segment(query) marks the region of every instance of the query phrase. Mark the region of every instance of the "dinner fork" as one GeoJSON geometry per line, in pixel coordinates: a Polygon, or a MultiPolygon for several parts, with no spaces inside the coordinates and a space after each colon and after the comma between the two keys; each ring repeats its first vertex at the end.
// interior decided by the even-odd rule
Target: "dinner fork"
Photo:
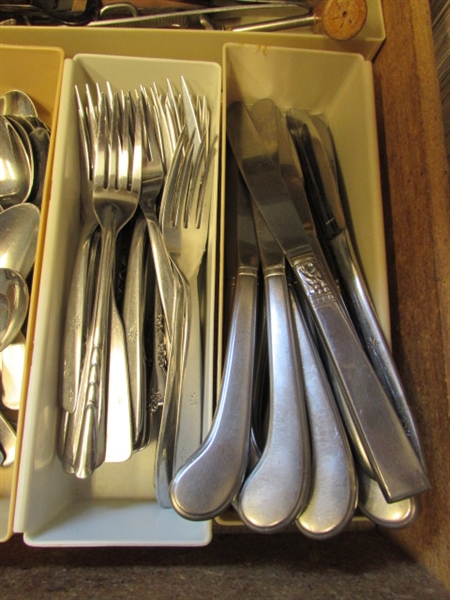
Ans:
{"type": "Polygon", "coordinates": [[[142,86],[138,102],[142,112],[143,118],[142,163],[142,180],[139,204],[146,220],[155,268],[158,287],[166,320],[166,324],[169,340],[172,335],[172,318],[174,295],[174,290],[172,262],[165,245],[160,228],[156,208],[156,202],[164,182],[165,172],[159,143],[157,138],[155,117],[152,109],[153,105],[145,87],[142,86]]]}
{"type": "Polygon", "coordinates": [[[130,127],[132,114],[131,97],[125,95],[122,116],[118,96],[114,94],[112,110],[110,115],[105,97],[102,92],[99,105],[97,145],[93,176],[93,208],[101,229],[101,246],[97,288],[94,303],[91,327],[88,336],[85,356],[82,369],[77,403],[83,407],[83,419],[74,467],[75,474],[81,478],[90,476],[97,467],[104,462],[106,450],[106,410],[108,363],[108,344],[110,321],[112,275],[115,257],[115,245],[118,233],[134,214],[137,209],[141,183],[142,145],[142,114],[137,103],[134,133],[134,145],[131,139],[130,127]]]}
{"type": "MultiPolygon", "coordinates": [[[[207,149],[204,135],[195,155],[193,138],[184,143],[184,152],[175,152],[171,168],[178,173],[175,193],[167,183],[161,204],[160,222],[166,248],[185,282],[187,293],[186,357],[184,363],[184,371],[185,375],[179,409],[179,422],[176,443],[176,454],[174,466],[175,473],[198,447],[201,441],[202,403],[202,350],[198,276],[206,247],[212,193],[210,188],[212,164],[215,151],[215,139],[210,149],[207,149]]],[[[186,139],[184,133],[180,140],[186,139]]]]}

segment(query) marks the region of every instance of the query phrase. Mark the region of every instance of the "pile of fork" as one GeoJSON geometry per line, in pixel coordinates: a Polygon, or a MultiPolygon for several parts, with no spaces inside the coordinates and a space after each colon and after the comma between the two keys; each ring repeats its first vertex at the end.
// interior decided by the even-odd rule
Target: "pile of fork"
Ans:
{"type": "Polygon", "coordinates": [[[72,275],[62,352],[61,391],[62,417],[58,451],[65,471],[79,478],[89,477],[103,462],[124,462],[135,452],[156,441],[156,485],[158,500],[162,506],[170,506],[168,488],[174,472],[201,442],[202,388],[201,326],[199,292],[199,273],[205,255],[211,199],[213,195],[211,169],[216,143],[209,135],[209,111],[206,100],[192,95],[185,80],[181,78],[180,94],[169,80],[166,93],[155,84],[128,92],[86,86],[84,102],[80,89],[74,88],[80,135],[82,229],[72,275]],[[153,325],[151,339],[146,340],[149,318],[153,325]]]}

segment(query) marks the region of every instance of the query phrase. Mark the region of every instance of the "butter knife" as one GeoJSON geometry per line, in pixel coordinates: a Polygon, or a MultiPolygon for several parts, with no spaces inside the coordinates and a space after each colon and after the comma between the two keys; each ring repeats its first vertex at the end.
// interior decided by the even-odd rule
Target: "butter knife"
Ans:
{"type": "Polygon", "coordinates": [[[329,246],[340,276],[341,284],[348,300],[347,306],[355,321],[359,334],[373,367],[392,403],[415,451],[425,469],[425,461],[417,428],[407,400],[403,384],[382,331],[349,235],[341,202],[333,155],[333,144],[327,126],[303,110],[293,108],[287,115],[289,127],[297,148],[305,163],[310,169],[313,204],[325,243],[329,246]]]}
{"type": "Polygon", "coordinates": [[[248,527],[260,531],[277,531],[290,524],[296,515],[304,509],[309,493],[311,462],[309,431],[302,369],[292,316],[285,267],[285,258],[283,253],[256,207],[253,211],[260,255],[264,274],[270,375],[270,400],[268,434],[262,454],[255,468],[246,479],[238,498],[238,512],[248,527]]]}
{"type": "Polygon", "coordinates": [[[237,202],[238,266],[231,324],[225,358],[225,363],[220,394],[211,429],[201,445],[175,475],[170,490],[173,507],[181,516],[193,520],[204,520],[213,518],[221,513],[232,501],[241,487],[248,461],[251,418],[257,306],[257,292],[259,265],[259,257],[250,199],[233,161],[227,161],[227,203],[237,202]]]}
{"type": "Polygon", "coordinates": [[[247,185],[263,216],[286,255],[313,314],[322,339],[335,364],[342,384],[347,392],[348,409],[356,426],[372,468],[387,499],[394,501],[426,491],[429,487],[428,478],[398,418],[375,373],[343,308],[333,281],[327,277],[324,269],[312,249],[296,207],[279,171],[267,153],[244,105],[236,101],[227,108],[227,136],[247,185]]]}

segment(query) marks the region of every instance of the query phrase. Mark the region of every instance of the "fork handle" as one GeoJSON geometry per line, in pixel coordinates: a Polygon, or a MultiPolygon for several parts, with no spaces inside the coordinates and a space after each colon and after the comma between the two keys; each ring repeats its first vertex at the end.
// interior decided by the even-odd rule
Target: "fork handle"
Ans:
{"type": "Polygon", "coordinates": [[[176,473],[179,469],[200,445],[202,432],[203,392],[202,378],[203,372],[203,364],[199,299],[197,280],[196,277],[189,282],[189,309],[187,331],[188,336],[184,364],[185,375],[181,392],[178,431],[176,443],[174,473],[176,473]]]}
{"type": "Polygon", "coordinates": [[[182,360],[186,336],[185,323],[186,312],[185,295],[186,291],[181,277],[175,277],[175,286],[174,311],[173,335],[169,360],[167,369],[166,386],[161,419],[160,431],[157,444],[156,453],[155,487],[158,504],[164,508],[171,508],[172,504],[170,499],[169,488],[173,476],[175,455],[175,444],[179,419],[179,400],[183,381],[184,367],[182,360]]]}
{"type": "Polygon", "coordinates": [[[98,284],[96,293],[91,327],[88,334],[87,348],[82,370],[77,404],[82,408],[83,419],[74,467],[76,475],[81,478],[89,477],[97,467],[104,462],[106,450],[106,406],[108,371],[108,347],[110,320],[112,273],[115,257],[115,242],[117,234],[116,222],[113,209],[109,213],[109,222],[102,225],[101,249],[99,269],[97,279],[98,284]]]}
{"type": "Polygon", "coordinates": [[[164,242],[160,228],[157,222],[150,218],[146,218],[148,231],[155,269],[158,288],[165,317],[166,326],[169,339],[172,339],[173,331],[172,314],[173,316],[174,294],[175,287],[172,262],[164,242]]]}

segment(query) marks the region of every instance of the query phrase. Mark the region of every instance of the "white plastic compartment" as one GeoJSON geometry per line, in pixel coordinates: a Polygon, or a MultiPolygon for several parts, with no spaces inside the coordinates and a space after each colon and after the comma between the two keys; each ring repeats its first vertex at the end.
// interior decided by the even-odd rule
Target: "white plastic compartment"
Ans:
{"type": "MultiPolygon", "coordinates": [[[[173,509],[162,509],[156,504],[153,482],[153,455],[150,447],[134,455],[128,462],[102,465],[88,480],[80,480],[64,472],[56,452],[59,418],[58,380],[59,372],[59,355],[66,302],[80,225],[80,191],[78,129],[73,85],[98,82],[103,89],[107,80],[114,89],[133,90],[141,84],[150,85],[155,82],[165,90],[167,78],[177,87],[183,74],[193,94],[205,94],[211,111],[211,126],[212,136],[219,132],[220,112],[221,70],[219,65],[211,63],[80,54],[65,62],[59,116],[47,233],[44,253],[33,359],[30,375],[30,382],[14,531],[23,532],[26,543],[38,546],[163,545],[206,545],[211,539],[211,522],[194,523],[181,518],[173,509]]],[[[208,426],[211,420],[213,392],[217,203],[215,198],[212,205],[206,263],[205,337],[205,406],[204,423],[208,426]]],[[[214,178],[218,178],[218,151],[214,166],[214,178]]]]}

